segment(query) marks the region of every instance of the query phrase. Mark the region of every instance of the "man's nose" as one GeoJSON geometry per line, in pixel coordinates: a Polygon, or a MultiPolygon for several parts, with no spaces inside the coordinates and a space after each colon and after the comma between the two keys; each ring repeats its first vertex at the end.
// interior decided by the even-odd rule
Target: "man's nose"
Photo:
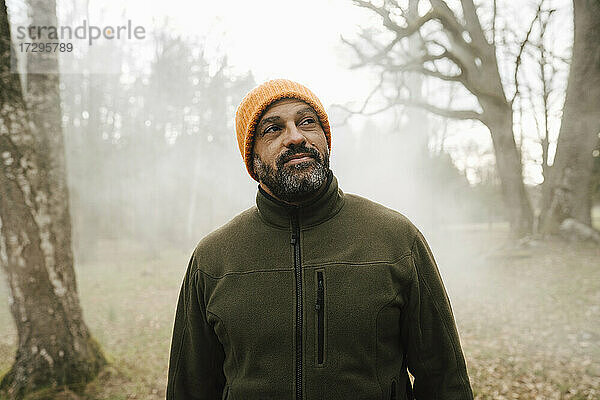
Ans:
{"type": "Polygon", "coordinates": [[[284,144],[287,148],[291,144],[297,145],[306,141],[306,139],[302,133],[298,128],[294,122],[288,122],[286,126],[284,134],[284,144]]]}

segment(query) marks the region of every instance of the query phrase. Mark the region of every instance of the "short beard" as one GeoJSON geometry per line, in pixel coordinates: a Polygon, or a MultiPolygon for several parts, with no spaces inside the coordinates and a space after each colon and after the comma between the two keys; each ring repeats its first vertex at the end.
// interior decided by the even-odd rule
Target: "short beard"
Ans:
{"type": "Polygon", "coordinates": [[[260,157],[254,152],[253,163],[254,170],[260,181],[266,185],[276,197],[286,202],[299,202],[308,197],[319,189],[327,179],[329,168],[329,153],[327,148],[323,158],[316,149],[301,146],[287,151],[278,158],[276,162],[276,169],[271,165],[264,163],[260,157]],[[309,153],[313,159],[288,166],[284,165],[291,155],[300,153],[309,153]]]}

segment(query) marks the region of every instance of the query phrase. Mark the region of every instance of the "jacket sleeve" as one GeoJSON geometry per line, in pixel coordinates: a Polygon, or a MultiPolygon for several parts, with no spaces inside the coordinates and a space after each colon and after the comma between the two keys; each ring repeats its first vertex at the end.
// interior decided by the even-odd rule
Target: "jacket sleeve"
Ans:
{"type": "Polygon", "coordinates": [[[473,396],[450,303],[432,253],[421,232],[417,232],[411,251],[410,264],[412,264],[412,282],[409,288],[401,326],[402,338],[408,369],[414,377],[413,392],[414,398],[418,400],[436,399],[443,400],[472,400],[473,396]]]}
{"type": "Polygon", "coordinates": [[[176,313],[170,353],[166,398],[168,400],[221,400],[225,382],[223,371],[224,351],[212,327],[207,321],[201,282],[201,274],[198,270],[195,255],[192,255],[181,288],[176,313]]]}

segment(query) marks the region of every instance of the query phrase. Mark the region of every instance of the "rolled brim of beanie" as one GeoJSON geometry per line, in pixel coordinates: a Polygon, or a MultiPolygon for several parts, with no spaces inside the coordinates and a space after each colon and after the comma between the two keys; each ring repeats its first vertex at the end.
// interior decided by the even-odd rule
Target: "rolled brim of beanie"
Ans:
{"type": "Polygon", "coordinates": [[[331,147],[331,139],[329,122],[328,117],[319,99],[309,90],[305,87],[295,82],[284,80],[269,81],[252,90],[242,101],[236,113],[236,128],[238,139],[238,145],[248,172],[254,180],[259,181],[253,169],[253,165],[252,154],[254,142],[256,126],[267,109],[272,103],[285,98],[291,98],[300,100],[305,102],[315,110],[322,128],[325,134],[329,150],[331,147]]]}

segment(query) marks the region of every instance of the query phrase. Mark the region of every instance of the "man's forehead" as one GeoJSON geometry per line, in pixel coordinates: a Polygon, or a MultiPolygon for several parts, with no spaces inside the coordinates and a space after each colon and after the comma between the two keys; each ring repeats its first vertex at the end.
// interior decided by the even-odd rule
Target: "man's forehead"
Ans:
{"type": "Polygon", "coordinates": [[[296,114],[300,114],[311,113],[316,115],[315,110],[307,103],[301,100],[292,98],[285,98],[276,101],[269,105],[261,117],[261,121],[266,118],[274,116],[284,111],[290,111],[296,114]]]}

